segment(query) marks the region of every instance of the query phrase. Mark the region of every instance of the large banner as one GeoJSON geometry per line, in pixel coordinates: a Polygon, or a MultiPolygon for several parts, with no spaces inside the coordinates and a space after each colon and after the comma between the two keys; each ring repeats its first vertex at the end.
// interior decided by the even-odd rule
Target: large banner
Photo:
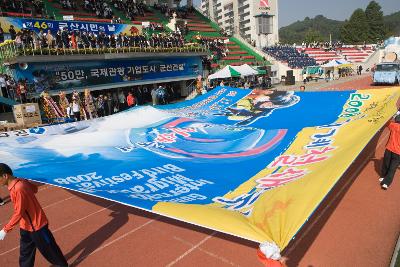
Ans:
{"type": "Polygon", "coordinates": [[[400,88],[356,91],[302,93],[235,89],[227,87],[220,87],[209,93],[190,101],[160,108],[138,107],[106,118],[47,127],[36,128],[1,134],[0,141],[1,148],[0,155],[1,161],[10,164],[18,176],[88,194],[142,209],[258,242],[274,241],[283,249],[295,235],[357,156],[376,133],[396,111],[396,102],[400,95],[400,88]]]}
{"type": "Polygon", "coordinates": [[[131,33],[137,33],[141,32],[142,28],[140,25],[122,24],[103,23],[93,22],[71,21],[61,21],[41,19],[31,18],[2,17],[1,17],[0,18],[0,22],[3,29],[7,34],[11,24],[17,32],[23,29],[28,29],[38,33],[42,30],[45,34],[49,29],[54,35],[59,30],[66,28],[70,31],[81,31],[92,32],[96,34],[103,32],[109,35],[122,33],[123,34],[131,35],[131,33]]]}
{"type": "Polygon", "coordinates": [[[119,84],[124,87],[127,83],[132,84],[146,80],[150,81],[161,79],[167,79],[189,77],[196,77],[202,73],[202,65],[200,57],[196,56],[186,57],[144,58],[146,59],[120,59],[101,61],[97,60],[85,61],[51,62],[30,63],[17,65],[14,70],[14,76],[17,80],[22,79],[27,79],[29,83],[33,84],[36,93],[40,93],[44,90],[53,91],[72,89],[78,89],[101,85],[114,85],[119,84]]]}

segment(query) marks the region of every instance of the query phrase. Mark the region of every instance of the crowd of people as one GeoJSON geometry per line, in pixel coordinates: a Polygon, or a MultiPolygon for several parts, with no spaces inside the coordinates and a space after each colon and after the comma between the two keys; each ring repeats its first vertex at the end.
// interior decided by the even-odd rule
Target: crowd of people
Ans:
{"type": "MultiPolygon", "coordinates": [[[[142,34],[133,33],[130,35],[120,33],[115,35],[114,34],[110,35],[103,32],[96,34],[92,32],[82,31],[71,31],[66,28],[58,31],[55,35],[49,30],[46,32],[40,31],[38,34],[31,30],[25,29],[15,33],[15,31],[12,25],[11,25],[9,30],[11,39],[14,40],[17,48],[29,48],[38,49],[51,48],[66,49],[70,48],[74,49],[93,48],[103,48],[144,47],[164,48],[177,47],[183,47],[185,43],[183,36],[178,33],[166,33],[153,34],[149,36],[142,34]]],[[[0,32],[2,31],[0,24],[0,32]]],[[[0,39],[2,37],[0,33],[0,39]]]]}
{"type": "Polygon", "coordinates": [[[228,55],[229,50],[223,39],[213,39],[203,38],[197,35],[196,40],[202,47],[204,47],[211,52],[211,53],[208,58],[211,62],[215,62],[228,55]]]}
{"type": "Polygon", "coordinates": [[[60,0],[61,7],[66,10],[77,10],[81,8],[86,11],[86,12],[95,14],[99,18],[105,18],[109,19],[113,18],[114,13],[111,7],[107,2],[108,1],[100,0],[84,0],[80,5],[78,1],[76,0],[60,0]]]}
{"type": "MultiPolygon", "coordinates": [[[[316,42],[307,43],[309,42],[302,42],[301,47],[304,48],[318,48],[328,50],[335,50],[339,48],[343,47],[343,43],[341,41],[329,42],[320,42],[314,41],[316,42]]],[[[296,44],[293,45],[296,46],[296,44]]]]}
{"type": "Polygon", "coordinates": [[[132,21],[134,21],[136,17],[140,16],[141,17],[145,17],[145,13],[148,11],[148,7],[142,2],[144,1],[126,0],[112,0],[112,5],[118,10],[122,12],[125,12],[126,17],[127,17],[132,21]]]}
{"type": "Polygon", "coordinates": [[[170,19],[174,17],[175,15],[177,18],[182,19],[187,19],[190,14],[194,12],[194,8],[192,7],[188,7],[190,8],[183,7],[173,8],[169,7],[167,3],[155,3],[153,7],[154,7],[154,9],[158,10],[168,18],[170,19]]]}
{"type": "Polygon", "coordinates": [[[274,45],[276,46],[266,47],[262,50],[268,54],[280,61],[287,62],[288,66],[293,69],[298,68],[303,68],[309,66],[314,66],[316,65],[316,61],[315,59],[310,57],[306,54],[298,52],[298,51],[295,47],[286,45],[274,45]]]}
{"type": "Polygon", "coordinates": [[[25,103],[27,100],[28,88],[27,84],[27,80],[23,79],[21,79],[17,81],[11,76],[6,74],[0,74],[0,80],[1,94],[3,97],[12,99],[21,103],[25,103]]]}
{"type": "Polygon", "coordinates": [[[135,106],[150,103],[153,105],[163,105],[169,103],[180,97],[180,93],[172,85],[147,86],[143,85],[134,87],[129,89],[91,91],[87,89],[82,93],[75,91],[68,95],[61,90],[57,96],[52,96],[46,91],[42,92],[41,97],[41,107],[44,112],[44,116],[48,122],[58,122],[62,119],[68,119],[76,121],[85,120],[111,115],[135,106]]]}
{"type": "Polygon", "coordinates": [[[39,16],[45,16],[45,10],[44,5],[42,0],[2,0],[4,1],[0,1],[0,10],[3,14],[1,15],[7,15],[6,12],[20,13],[25,14],[30,14],[34,17],[39,16]]]}
{"type": "Polygon", "coordinates": [[[263,89],[272,88],[271,78],[266,74],[267,75],[262,75],[243,77],[233,77],[225,79],[216,79],[209,81],[205,84],[205,89],[206,91],[210,91],[215,88],[219,86],[227,86],[236,88],[247,89],[263,89]]]}

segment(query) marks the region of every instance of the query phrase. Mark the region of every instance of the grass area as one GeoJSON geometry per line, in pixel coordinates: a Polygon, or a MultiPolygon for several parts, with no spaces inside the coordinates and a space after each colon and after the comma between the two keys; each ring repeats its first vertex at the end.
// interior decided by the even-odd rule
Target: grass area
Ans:
{"type": "Polygon", "coordinates": [[[397,256],[396,263],[395,262],[395,267],[400,267],[400,252],[397,256]]]}

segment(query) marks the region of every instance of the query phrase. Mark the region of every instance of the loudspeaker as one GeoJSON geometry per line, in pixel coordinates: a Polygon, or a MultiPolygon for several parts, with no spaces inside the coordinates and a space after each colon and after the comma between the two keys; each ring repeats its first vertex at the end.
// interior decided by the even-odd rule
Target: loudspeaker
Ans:
{"type": "Polygon", "coordinates": [[[286,77],[287,76],[288,77],[292,77],[293,75],[293,70],[288,70],[287,73],[286,77]]]}

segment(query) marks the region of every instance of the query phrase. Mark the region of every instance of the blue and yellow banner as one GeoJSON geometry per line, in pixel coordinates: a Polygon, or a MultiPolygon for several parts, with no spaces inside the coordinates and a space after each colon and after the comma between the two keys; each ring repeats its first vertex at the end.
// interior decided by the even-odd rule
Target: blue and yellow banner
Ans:
{"type": "Polygon", "coordinates": [[[158,108],[148,106],[135,108],[109,117],[86,121],[5,133],[0,134],[0,161],[10,164],[18,176],[99,197],[258,242],[273,241],[283,249],[311,215],[353,161],[377,132],[396,111],[396,102],[400,96],[400,88],[372,90],[329,92],[305,92],[301,93],[265,90],[247,90],[225,87],[220,87],[207,94],[193,100],[158,108]]]}
{"type": "Polygon", "coordinates": [[[17,32],[23,29],[31,30],[38,33],[42,30],[45,34],[49,30],[54,34],[56,34],[58,30],[62,30],[65,28],[71,31],[81,31],[92,32],[97,35],[99,32],[103,32],[108,35],[116,35],[121,33],[124,34],[131,35],[132,32],[136,34],[142,31],[142,25],[124,24],[104,23],[94,22],[72,21],[61,21],[44,19],[30,18],[4,17],[0,17],[0,22],[3,29],[7,34],[12,24],[17,32]]]}
{"type": "Polygon", "coordinates": [[[16,65],[12,71],[16,80],[25,79],[32,85],[35,93],[40,93],[45,90],[49,91],[53,91],[77,89],[82,89],[90,87],[107,85],[112,86],[122,86],[133,85],[145,81],[149,81],[174,79],[195,78],[202,72],[202,65],[200,56],[188,56],[186,57],[166,57],[150,58],[128,59],[101,60],[42,62],[36,62],[16,65]]]}

